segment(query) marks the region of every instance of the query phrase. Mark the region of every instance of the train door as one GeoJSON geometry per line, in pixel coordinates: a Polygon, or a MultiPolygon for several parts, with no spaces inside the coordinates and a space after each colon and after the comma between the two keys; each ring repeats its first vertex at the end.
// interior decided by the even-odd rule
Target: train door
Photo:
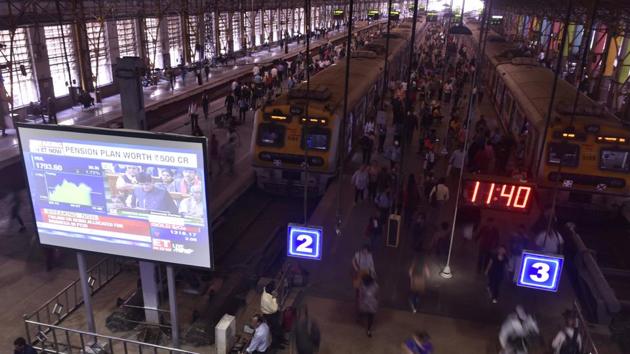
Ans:
{"type": "MultiPolygon", "coordinates": [[[[541,147],[539,143],[540,139],[539,132],[530,124],[527,122],[524,124],[526,125],[525,150],[525,165],[530,174],[537,172],[533,170],[540,151],[539,148],[544,150],[544,143],[541,147]]],[[[543,155],[542,160],[547,158],[543,155]]],[[[535,179],[539,176],[534,176],[535,179]]]]}
{"type": "Polygon", "coordinates": [[[353,128],[354,124],[354,116],[352,112],[350,112],[346,121],[346,127],[345,131],[346,135],[346,154],[344,155],[348,156],[351,152],[352,150],[353,136],[354,132],[353,128]]]}

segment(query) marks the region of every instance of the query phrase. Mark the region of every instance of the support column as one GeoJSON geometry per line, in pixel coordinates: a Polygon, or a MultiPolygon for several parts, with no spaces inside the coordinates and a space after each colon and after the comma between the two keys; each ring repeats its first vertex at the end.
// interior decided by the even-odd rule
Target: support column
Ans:
{"type": "Polygon", "coordinates": [[[260,9],[258,15],[260,18],[260,33],[259,33],[261,45],[265,45],[267,36],[266,33],[267,27],[265,19],[265,9],[260,9]]]}
{"type": "Polygon", "coordinates": [[[256,46],[256,21],[255,21],[257,14],[258,13],[254,11],[250,11],[248,20],[250,21],[251,26],[250,30],[250,34],[249,34],[251,42],[251,46],[254,47],[256,46]]]}
{"type": "Polygon", "coordinates": [[[147,63],[147,59],[149,58],[149,54],[147,52],[147,41],[145,20],[142,16],[137,19],[132,19],[134,26],[135,32],[137,36],[137,50],[138,56],[143,59],[143,63],[147,63]]]}
{"type": "Polygon", "coordinates": [[[115,86],[116,82],[115,68],[120,56],[118,36],[117,33],[116,20],[110,20],[112,21],[107,21],[105,27],[106,33],[104,38],[107,44],[107,48],[109,52],[112,77],[112,82],[115,86]]]}
{"type": "Polygon", "coordinates": [[[227,13],[227,21],[226,32],[227,44],[228,48],[227,49],[228,53],[232,53],[234,52],[233,25],[233,12],[229,11],[227,13]]]}
{"type": "Polygon", "coordinates": [[[221,19],[220,13],[217,8],[214,12],[214,30],[215,52],[217,56],[221,54],[221,50],[220,29],[219,23],[221,19]]]}
{"type": "Polygon", "coordinates": [[[190,44],[189,21],[189,16],[188,11],[184,11],[179,17],[181,26],[181,36],[180,40],[182,41],[182,46],[181,46],[183,53],[185,63],[194,62],[194,56],[193,51],[190,44]]]}
{"type": "Polygon", "coordinates": [[[74,40],[72,44],[75,46],[78,61],[79,81],[81,87],[85,90],[91,92],[94,90],[93,84],[91,79],[92,75],[90,64],[89,48],[85,26],[85,22],[81,25],[75,24],[71,26],[74,40]]]}
{"type": "Polygon", "coordinates": [[[37,82],[39,97],[41,102],[46,102],[48,97],[54,97],[53,83],[52,81],[49,63],[49,58],[46,49],[44,28],[39,25],[34,25],[36,26],[26,28],[33,52],[32,58],[33,60],[33,74],[37,82]]]}
{"type": "MultiPolygon", "coordinates": [[[[162,67],[171,66],[175,63],[177,58],[170,58],[168,24],[168,20],[166,15],[163,15],[161,19],[158,20],[159,24],[159,28],[157,29],[158,35],[158,45],[160,46],[162,55],[162,67]]],[[[156,65],[157,68],[157,62],[156,65]]]]}
{"type": "Polygon", "coordinates": [[[246,53],[249,47],[247,39],[248,37],[246,33],[245,24],[245,15],[244,11],[240,10],[238,15],[239,17],[239,36],[241,44],[241,49],[246,53]]]}

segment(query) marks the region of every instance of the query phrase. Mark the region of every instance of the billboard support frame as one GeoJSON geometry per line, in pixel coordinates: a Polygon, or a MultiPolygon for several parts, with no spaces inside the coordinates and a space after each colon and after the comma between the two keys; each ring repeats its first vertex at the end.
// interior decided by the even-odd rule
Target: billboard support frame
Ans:
{"type": "Polygon", "coordinates": [[[86,320],[89,332],[96,333],[96,329],[94,316],[92,304],[91,299],[91,290],[89,284],[87,266],[84,253],[80,251],[76,251],[77,261],[77,267],[79,272],[83,301],[85,306],[86,312],[86,320]]]}

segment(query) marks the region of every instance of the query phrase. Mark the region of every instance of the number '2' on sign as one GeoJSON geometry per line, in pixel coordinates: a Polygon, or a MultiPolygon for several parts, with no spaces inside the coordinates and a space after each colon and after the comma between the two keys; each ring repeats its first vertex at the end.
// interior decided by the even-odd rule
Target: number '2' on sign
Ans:
{"type": "Polygon", "coordinates": [[[559,255],[552,255],[536,253],[524,251],[522,256],[521,267],[517,283],[518,286],[526,287],[553,292],[557,291],[559,285],[563,262],[563,257],[559,255]]]}
{"type": "Polygon", "coordinates": [[[318,260],[321,259],[322,238],[323,234],[321,227],[312,227],[293,224],[288,224],[287,241],[287,256],[292,257],[318,260]]]}

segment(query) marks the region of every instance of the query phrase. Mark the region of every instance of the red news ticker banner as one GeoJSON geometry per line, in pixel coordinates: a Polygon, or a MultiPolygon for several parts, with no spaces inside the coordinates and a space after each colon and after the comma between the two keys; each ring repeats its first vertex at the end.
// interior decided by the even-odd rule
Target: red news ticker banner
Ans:
{"type": "Polygon", "coordinates": [[[65,226],[98,230],[143,236],[150,236],[150,225],[147,221],[124,219],[114,217],[104,216],[74,212],[62,211],[50,209],[41,209],[41,215],[46,223],[61,225],[65,226]]]}

